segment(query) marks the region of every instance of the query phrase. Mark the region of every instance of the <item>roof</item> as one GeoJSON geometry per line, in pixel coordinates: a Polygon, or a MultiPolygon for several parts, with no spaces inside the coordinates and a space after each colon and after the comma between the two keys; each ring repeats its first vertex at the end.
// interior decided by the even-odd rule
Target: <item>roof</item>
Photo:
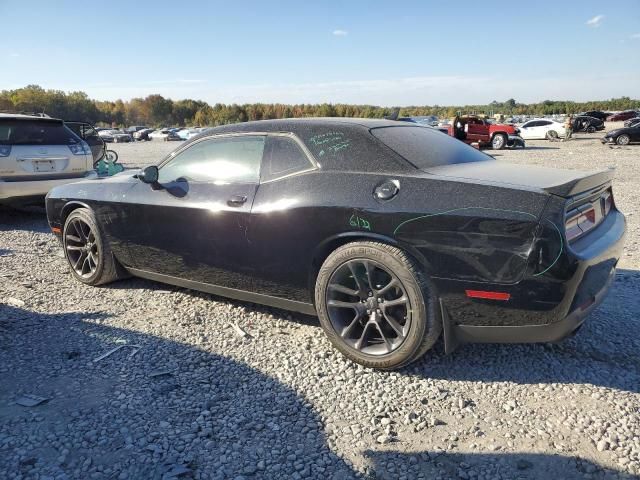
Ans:
{"type": "Polygon", "coordinates": [[[223,132],[249,132],[272,131],[294,131],[311,127],[321,127],[342,126],[363,127],[368,129],[373,128],[395,126],[404,126],[401,122],[389,120],[361,118],[331,117],[313,117],[309,118],[296,118],[278,119],[254,121],[225,125],[214,127],[206,132],[210,135],[223,132]]]}
{"type": "Polygon", "coordinates": [[[0,113],[0,120],[4,119],[8,119],[26,121],[30,120],[47,121],[58,123],[63,121],[62,120],[46,116],[32,115],[23,114],[15,113],[0,113]]]}

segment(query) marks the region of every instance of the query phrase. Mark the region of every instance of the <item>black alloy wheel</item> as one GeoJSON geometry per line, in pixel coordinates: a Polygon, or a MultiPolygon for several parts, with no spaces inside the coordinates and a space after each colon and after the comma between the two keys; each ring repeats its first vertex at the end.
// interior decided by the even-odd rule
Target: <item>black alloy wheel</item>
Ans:
{"type": "Polygon", "coordinates": [[[89,285],[98,285],[107,283],[127,276],[127,272],[121,267],[113,255],[107,240],[102,233],[91,210],[87,208],[78,208],[70,213],[65,222],[62,235],[64,253],[73,275],[80,281],[89,285]]]}
{"type": "Polygon", "coordinates": [[[391,370],[399,368],[416,360],[434,345],[443,329],[434,286],[424,274],[419,264],[403,250],[390,245],[372,241],[358,241],[338,247],[326,258],[317,275],[315,291],[315,304],[322,328],[334,347],[351,360],[367,367],[391,370]]]}
{"type": "Polygon", "coordinates": [[[403,343],[411,324],[411,304],[402,283],[392,273],[379,263],[366,259],[354,259],[343,264],[334,272],[329,281],[326,299],[329,317],[333,327],[343,340],[354,349],[370,355],[383,355],[391,353],[403,343]]]}
{"type": "Polygon", "coordinates": [[[100,254],[96,240],[95,234],[91,227],[80,218],[74,218],[69,223],[65,231],[64,241],[67,258],[71,267],[77,275],[83,278],[90,278],[97,270],[100,258],[100,254]]]}

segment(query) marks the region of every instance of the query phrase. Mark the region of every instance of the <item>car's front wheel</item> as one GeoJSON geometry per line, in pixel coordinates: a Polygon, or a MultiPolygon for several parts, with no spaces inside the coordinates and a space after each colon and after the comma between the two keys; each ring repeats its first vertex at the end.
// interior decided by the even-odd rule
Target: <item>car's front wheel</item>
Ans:
{"type": "Polygon", "coordinates": [[[630,138],[628,135],[624,134],[617,136],[616,143],[619,145],[628,145],[630,142],[630,138]]]}
{"type": "Polygon", "coordinates": [[[397,247],[375,242],[354,242],[340,247],[330,254],[321,267],[317,277],[315,292],[316,307],[323,329],[334,346],[349,359],[364,366],[385,369],[399,368],[421,357],[437,341],[442,328],[434,290],[414,260],[397,247]]]}
{"type": "Polygon", "coordinates": [[[492,148],[496,150],[500,150],[504,148],[505,147],[507,142],[507,138],[505,134],[497,133],[499,134],[494,135],[494,136],[492,140],[492,148]]]}
{"type": "Polygon", "coordinates": [[[587,133],[594,133],[596,132],[596,128],[592,126],[589,126],[587,129],[587,133]]]}
{"type": "Polygon", "coordinates": [[[63,246],[66,259],[75,278],[88,285],[98,285],[115,281],[123,276],[123,270],[113,255],[108,242],[99,228],[94,215],[92,211],[86,208],[80,208],[73,211],[66,219],[63,231],[63,246]]]}

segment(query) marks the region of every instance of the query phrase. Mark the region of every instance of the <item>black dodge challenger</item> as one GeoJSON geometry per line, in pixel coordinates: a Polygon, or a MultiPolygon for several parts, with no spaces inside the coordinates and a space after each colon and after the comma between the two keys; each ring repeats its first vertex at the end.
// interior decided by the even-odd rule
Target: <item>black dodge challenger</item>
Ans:
{"type": "Polygon", "coordinates": [[[506,164],[431,128],[394,121],[334,118],[260,121],[213,128],[187,142],[155,166],[55,188],[46,196],[49,226],[60,238],[73,275],[80,281],[94,286],[132,275],[228,297],[316,315],[334,347],[354,361],[370,367],[395,369],[416,360],[443,335],[446,352],[465,342],[553,342],[573,333],[608,291],[622,249],[627,224],[614,203],[610,171],[590,173],[506,164]]]}

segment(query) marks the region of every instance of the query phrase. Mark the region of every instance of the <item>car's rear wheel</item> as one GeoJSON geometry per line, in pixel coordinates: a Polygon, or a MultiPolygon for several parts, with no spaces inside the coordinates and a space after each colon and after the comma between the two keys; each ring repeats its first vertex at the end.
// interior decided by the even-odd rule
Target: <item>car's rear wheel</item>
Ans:
{"type": "Polygon", "coordinates": [[[587,133],[594,133],[596,131],[595,127],[591,126],[590,125],[587,129],[587,133]]]}
{"type": "Polygon", "coordinates": [[[630,138],[628,135],[624,134],[617,136],[616,143],[619,145],[628,145],[630,142],[630,138]]]}
{"type": "Polygon", "coordinates": [[[495,135],[494,136],[492,140],[492,148],[496,150],[500,150],[504,148],[506,146],[507,140],[507,136],[504,134],[499,133],[495,135]]]}
{"type": "Polygon", "coordinates": [[[354,242],[340,247],[330,254],[321,267],[316,281],[315,300],[321,324],[330,341],[344,355],[355,362],[368,367],[387,369],[399,368],[421,357],[437,340],[441,331],[441,323],[434,290],[414,260],[397,247],[375,242],[354,242]]]}
{"type": "Polygon", "coordinates": [[[555,130],[551,130],[546,133],[546,138],[549,140],[557,139],[558,138],[558,134],[555,130]]]}
{"type": "Polygon", "coordinates": [[[73,211],[66,219],[63,231],[63,244],[64,252],[72,273],[77,280],[89,285],[99,285],[114,281],[122,277],[124,272],[113,255],[106,239],[99,228],[92,211],[86,208],[80,208],[73,211]]]}

